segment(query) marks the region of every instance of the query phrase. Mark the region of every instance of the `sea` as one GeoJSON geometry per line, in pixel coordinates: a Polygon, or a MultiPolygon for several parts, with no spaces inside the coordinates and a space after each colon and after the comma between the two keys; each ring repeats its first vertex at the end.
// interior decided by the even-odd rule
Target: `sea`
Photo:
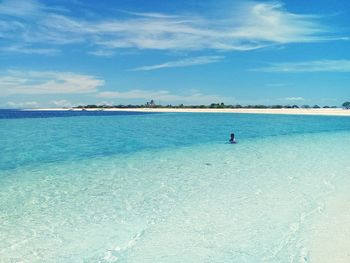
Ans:
{"type": "MultiPolygon", "coordinates": [[[[94,111],[40,111],[0,110],[0,262],[49,262],[190,263],[311,263],[319,256],[323,232],[333,228],[315,227],[327,221],[327,211],[337,203],[350,202],[350,194],[339,194],[341,190],[350,186],[350,117],[219,113],[153,113],[94,111]],[[229,144],[231,132],[235,133],[237,144],[229,144]]],[[[331,236],[339,233],[328,232],[331,236]]]]}

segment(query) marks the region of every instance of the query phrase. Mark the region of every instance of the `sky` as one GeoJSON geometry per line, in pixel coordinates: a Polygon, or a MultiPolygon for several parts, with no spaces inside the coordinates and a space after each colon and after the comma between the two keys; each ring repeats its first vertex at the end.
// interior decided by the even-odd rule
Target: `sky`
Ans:
{"type": "Polygon", "coordinates": [[[151,0],[0,0],[0,108],[67,107],[90,104],[143,104],[152,99],[158,104],[193,105],[221,102],[228,104],[266,104],[339,106],[345,101],[350,100],[350,5],[349,0],[285,1],[212,0],[179,0],[173,1],[151,0]]]}

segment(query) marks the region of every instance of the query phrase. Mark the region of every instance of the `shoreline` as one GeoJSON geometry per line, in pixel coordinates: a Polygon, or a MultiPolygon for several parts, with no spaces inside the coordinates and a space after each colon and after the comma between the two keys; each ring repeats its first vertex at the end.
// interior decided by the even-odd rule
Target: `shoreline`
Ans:
{"type": "MultiPolygon", "coordinates": [[[[335,109],[193,109],[187,108],[189,109],[155,108],[113,108],[109,109],[99,108],[94,108],[90,109],[84,109],[87,111],[117,111],[124,112],[122,111],[135,112],[144,112],[167,113],[229,113],[252,114],[268,114],[291,115],[308,115],[331,116],[346,116],[350,117],[350,110],[340,109],[341,108],[335,109]]],[[[62,108],[41,108],[39,109],[23,109],[26,111],[68,111],[72,110],[72,109],[62,108]]],[[[75,111],[82,111],[82,109],[73,109],[75,111]]]]}

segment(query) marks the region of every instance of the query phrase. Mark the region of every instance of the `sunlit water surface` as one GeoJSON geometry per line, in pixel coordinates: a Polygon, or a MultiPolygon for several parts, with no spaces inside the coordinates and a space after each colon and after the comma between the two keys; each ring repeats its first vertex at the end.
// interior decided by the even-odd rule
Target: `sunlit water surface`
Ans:
{"type": "Polygon", "coordinates": [[[0,111],[0,262],[128,262],[132,263],[179,262],[207,263],[313,262],[310,253],[312,226],[327,208],[327,200],[336,194],[338,186],[350,184],[350,118],[342,117],[223,114],[156,114],[110,113],[34,112],[0,111]],[[227,144],[231,130],[235,132],[239,144],[227,144]]]}

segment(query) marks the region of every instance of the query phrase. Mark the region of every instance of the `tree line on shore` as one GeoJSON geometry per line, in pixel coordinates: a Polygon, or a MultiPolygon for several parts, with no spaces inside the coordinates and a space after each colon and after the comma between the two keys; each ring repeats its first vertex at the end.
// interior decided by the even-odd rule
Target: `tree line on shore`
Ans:
{"type": "MultiPolygon", "coordinates": [[[[233,105],[221,103],[212,103],[208,105],[186,105],[182,104],[176,105],[162,105],[156,104],[153,100],[145,104],[135,105],[131,104],[125,105],[119,104],[121,105],[97,105],[93,104],[82,106],[84,105],[80,105],[74,108],[83,109],[95,109],[99,108],[104,109],[119,108],[123,109],[128,108],[172,108],[179,109],[177,108],[192,109],[249,109],[291,109],[295,108],[312,109],[310,108],[317,109],[321,108],[319,105],[300,105],[302,106],[294,105],[278,105],[280,104],[272,105],[243,105],[237,104],[233,105]]],[[[350,102],[343,102],[342,107],[346,109],[350,109],[350,102]]],[[[339,108],[336,106],[323,106],[322,108],[339,108]]]]}

